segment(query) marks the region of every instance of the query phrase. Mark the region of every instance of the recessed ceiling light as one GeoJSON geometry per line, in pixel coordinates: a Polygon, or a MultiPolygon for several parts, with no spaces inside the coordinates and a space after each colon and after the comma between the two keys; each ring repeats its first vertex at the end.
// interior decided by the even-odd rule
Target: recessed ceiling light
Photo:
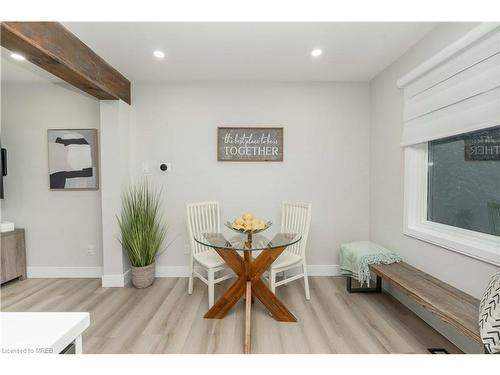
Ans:
{"type": "Polygon", "coordinates": [[[21,61],[25,60],[25,57],[17,53],[11,53],[11,55],[10,55],[13,59],[21,61]]]}
{"type": "Polygon", "coordinates": [[[320,49],[313,49],[311,52],[311,56],[316,57],[320,56],[321,55],[323,51],[320,49]]]}
{"type": "Polygon", "coordinates": [[[165,57],[165,53],[159,50],[155,50],[153,53],[154,56],[159,59],[163,59],[165,57]]]}

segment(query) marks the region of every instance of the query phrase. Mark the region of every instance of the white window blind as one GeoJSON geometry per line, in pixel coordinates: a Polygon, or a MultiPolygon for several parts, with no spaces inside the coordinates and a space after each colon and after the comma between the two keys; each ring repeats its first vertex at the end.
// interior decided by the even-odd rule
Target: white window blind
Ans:
{"type": "Polygon", "coordinates": [[[404,90],[404,126],[402,140],[402,145],[407,146],[494,126],[500,125],[500,27],[496,24],[484,24],[471,32],[471,36],[466,36],[455,46],[450,46],[455,51],[442,51],[450,55],[441,59],[437,56],[433,58],[435,63],[430,67],[424,63],[425,68],[420,67],[406,77],[402,78],[404,90]]]}

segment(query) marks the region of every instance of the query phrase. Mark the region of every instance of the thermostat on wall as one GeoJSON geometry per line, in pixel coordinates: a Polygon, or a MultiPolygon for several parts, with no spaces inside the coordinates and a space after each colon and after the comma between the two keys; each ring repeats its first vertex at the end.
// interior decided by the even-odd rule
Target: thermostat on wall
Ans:
{"type": "Polygon", "coordinates": [[[169,162],[161,162],[160,165],[160,171],[168,173],[169,172],[171,172],[171,163],[169,162]]]}

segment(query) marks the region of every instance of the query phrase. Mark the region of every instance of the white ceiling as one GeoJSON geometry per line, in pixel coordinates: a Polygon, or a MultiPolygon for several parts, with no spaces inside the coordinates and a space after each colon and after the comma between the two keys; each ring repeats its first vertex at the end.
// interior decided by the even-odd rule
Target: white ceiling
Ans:
{"type": "Polygon", "coordinates": [[[309,80],[314,81],[368,81],[392,63],[434,27],[436,23],[222,23],[169,23],[105,22],[79,23],[64,23],[64,25],[97,53],[133,82],[156,82],[177,80],[252,80],[293,81],[309,80]],[[165,51],[165,60],[158,60],[151,54],[156,48],[165,51]],[[313,48],[323,48],[323,55],[318,58],[311,57],[310,52],[313,48]]]}
{"type": "Polygon", "coordinates": [[[65,82],[41,68],[28,61],[19,61],[15,60],[10,57],[11,52],[1,46],[1,82],[23,82],[30,83],[35,82],[44,83],[48,81],[60,83],[65,82]]]}

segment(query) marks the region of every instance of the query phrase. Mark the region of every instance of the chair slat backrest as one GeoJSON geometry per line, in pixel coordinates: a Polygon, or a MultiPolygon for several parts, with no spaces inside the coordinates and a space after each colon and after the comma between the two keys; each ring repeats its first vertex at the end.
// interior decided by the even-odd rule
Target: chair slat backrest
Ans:
{"type": "Polygon", "coordinates": [[[198,236],[204,233],[220,233],[220,216],[219,201],[212,201],[210,202],[204,202],[188,203],[186,204],[187,212],[187,221],[191,247],[191,251],[196,254],[210,249],[206,246],[201,245],[194,240],[194,236],[198,236]]]}
{"type": "Polygon", "coordinates": [[[302,237],[301,241],[287,248],[287,251],[305,258],[305,252],[308,236],[311,218],[311,211],[312,205],[309,203],[282,202],[282,211],[281,232],[286,233],[297,233],[303,236],[302,237]]]}

